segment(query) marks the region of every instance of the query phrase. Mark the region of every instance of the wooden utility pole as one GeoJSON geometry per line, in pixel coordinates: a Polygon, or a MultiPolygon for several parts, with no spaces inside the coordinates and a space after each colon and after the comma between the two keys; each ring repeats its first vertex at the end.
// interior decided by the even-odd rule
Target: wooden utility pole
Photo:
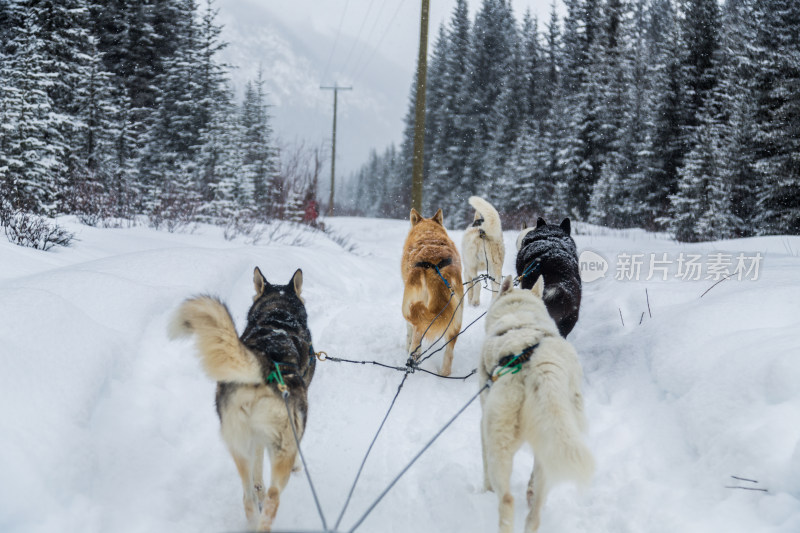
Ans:
{"type": "Polygon", "coordinates": [[[333,90],[334,97],[333,114],[332,152],[331,161],[331,187],[327,215],[332,217],[334,208],[335,169],[336,145],[336,134],[337,112],[338,90],[352,90],[352,87],[342,87],[335,83],[334,86],[320,86],[320,89],[329,90],[333,90]]]}
{"type": "Polygon", "coordinates": [[[429,8],[429,0],[422,0],[419,55],[418,60],[415,109],[415,125],[412,175],[412,193],[411,204],[417,211],[421,211],[423,187],[424,139],[425,129],[426,87],[427,63],[427,43],[429,8]]]}

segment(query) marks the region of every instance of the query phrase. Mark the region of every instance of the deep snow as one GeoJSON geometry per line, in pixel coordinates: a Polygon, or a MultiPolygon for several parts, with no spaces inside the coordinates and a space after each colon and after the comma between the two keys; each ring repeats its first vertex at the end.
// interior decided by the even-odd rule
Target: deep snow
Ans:
{"type": "MultiPolygon", "coordinates": [[[[315,348],[334,356],[402,365],[405,360],[399,260],[408,222],[341,218],[326,221],[339,233],[348,235],[358,248],[351,254],[321,234],[308,234],[304,246],[226,242],[217,228],[202,226],[193,234],[169,234],[144,228],[94,229],[69,219],[60,220],[81,239],[70,248],[41,252],[0,243],[0,530],[6,532],[71,531],[228,531],[245,529],[239,478],[219,436],[213,404],[214,384],[204,377],[189,342],[170,342],[166,335],[167,318],[182,298],[199,293],[214,293],[226,301],[241,332],[252,296],[252,269],[258,264],[269,280],[286,283],[298,266],[304,270],[304,291],[315,348]]],[[[599,467],[591,486],[582,491],[564,484],[550,493],[540,532],[800,532],[800,257],[799,237],[768,237],[681,246],[662,235],[578,225],[577,248],[596,251],[611,263],[605,278],[585,284],[580,320],[570,337],[582,360],[590,445],[599,467]],[[700,298],[715,280],[615,281],[614,264],[619,253],[706,254],[717,251],[763,255],[758,280],[725,280],[700,298]],[[725,488],[732,485],[768,488],[767,493],[725,488]],[[730,478],[731,474],[760,481],[757,485],[730,478]]],[[[496,497],[483,491],[478,426],[480,408],[476,402],[454,423],[387,496],[358,531],[434,532],[495,531],[496,497]]],[[[303,449],[329,524],[336,520],[359,463],[403,375],[378,367],[322,362],[310,390],[310,416],[303,449]]],[[[347,529],[414,454],[479,388],[475,376],[462,383],[419,373],[410,376],[364,470],[341,529],[347,529]]],[[[321,528],[303,472],[293,476],[283,494],[275,527],[281,530],[321,528]]],[[[457,340],[453,375],[464,375],[475,367],[484,333],[481,320],[457,340]]],[[[512,484],[516,500],[516,531],[523,529],[525,489],[533,458],[525,448],[517,456],[512,484]]],[[[515,232],[506,232],[506,273],[513,271],[515,232]]],[[[480,308],[466,308],[465,326],[489,305],[486,292],[480,308]]],[[[436,370],[440,355],[425,364],[436,370]]],[[[457,244],[463,232],[450,232],[457,244]]]]}

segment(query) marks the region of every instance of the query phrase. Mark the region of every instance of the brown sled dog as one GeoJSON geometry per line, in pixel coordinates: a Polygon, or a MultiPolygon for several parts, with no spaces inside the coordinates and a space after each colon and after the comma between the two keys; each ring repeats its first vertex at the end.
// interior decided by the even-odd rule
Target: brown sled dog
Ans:
{"type": "MultiPolygon", "coordinates": [[[[443,225],[443,214],[440,208],[431,219],[423,218],[413,207],[410,214],[411,228],[404,245],[401,267],[404,289],[402,312],[408,323],[407,350],[411,354],[424,338],[434,340],[444,334],[447,341],[454,339],[461,329],[463,307],[458,305],[464,294],[461,273],[462,266],[458,251],[443,225]]],[[[447,376],[451,371],[455,339],[446,346],[440,374],[447,376]]]]}
{"type": "Polygon", "coordinates": [[[170,338],[195,336],[197,352],[206,374],[217,382],[216,405],[221,424],[221,434],[234,460],[243,485],[245,512],[251,526],[261,531],[270,530],[278,508],[280,491],[286,486],[298,452],[286,406],[277,382],[278,369],[288,391],[289,410],[299,438],[303,436],[308,411],[307,390],[313,376],[315,367],[305,308],[301,297],[302,271],[298,269],[287,286],[270,285],[257,267],[254,272],[255,295],[253,304],[249,311],[247,325],[241,337],[237,336],[233,321],[225,305],[215,298],[204,296],[188,299],[178,309],[170,325],[170,338]],[[271,470],[271,483],[265,494],[262,473],[265,448],[269,455],[271,470]]]}

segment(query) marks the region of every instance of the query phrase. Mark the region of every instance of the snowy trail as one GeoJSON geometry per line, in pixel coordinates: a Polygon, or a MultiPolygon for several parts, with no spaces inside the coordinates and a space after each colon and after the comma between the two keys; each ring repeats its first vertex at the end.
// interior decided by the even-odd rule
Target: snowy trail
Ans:
{"type": "MultiPolygon", "coordinates": [[[[182,299],[196,293],[214,293],[226,301],[241,331],[252,296],[252,269],[257,264],[270,280],[285,283],[299,266],[304,272],[304,291],[315,348],[333,356],[402,365],[405,361],[399,260],[407,222],[343,218],[328,221],[339,233],[348,235],[358,249],[351,254],[321,235],[309,235],[305,246],[227,242],[216,228],[202,226],[196,234],[171,235],[142,228],[100,230],[65,221],[82,239],[72,248],[46,254],[0,242],[0,435],[0,531],[228,531],[246,528],[238,476],[220,438],[213,406],[214,384],[204,377],[188,343],[166,340],[167,317],[182,299]]],[[[640,231],[612,231],[584,226],[576,244],[611,259],[621,252],[658,253],[760,252],[764,257],[758,281],[726,281],[699,298],[714,281],[615,281],[613,267],[604,279],[585,285],[580,319],[571,337],[583,362],[590,443],[598,463],[596,478],[586,491],[563,485],[552,492],[543,515],[541,532],[800,532],[800,313],[800,237],[766,237],[686,246],[640,231]],[[728,489],[732,474],[758,480],[770,493],[728,489]],[[647,309],[646,288],[653,317],[639,318],[647,309]]],[[[496,496],[482,492],[478,403],[466,411],[394,488],[358,531],[496,531],[496,496]]],[[[311,386],[309,424],[302,446],[329,525],[336,520],[365,450],[400,383],[402,373],[378,367],[322,362],[311,386]]],[[[410,375],[365,468],[342,525],[347,530],[398,471],[479,388],[475,376],[461,383],[419,373],[410,375]]],[[[294,475],[283,495],[275,527],[280,530],[318,529],[320,524],[304,474],[294,475]]],[[[453,375],[464,375],[475,367],[483,338],[482,320],[458,338],[453,375]]],[[[516,531],[521,531],[525,513],[524,494],[533,459],[525,448],[516,457],[511,487],[516,498],[516,531]]],[[[506,232],[506,274],[513,270],[515,232],[506,232]]],[[[484,291],[480,308],[465,308],[464,325],[484,312],[491,295],[484,291]]],[[[439,354],[424,365],[435,371],[442,361],[439,354]]],[[[458,245],[463,232],[451,231],[458,245]]]]}

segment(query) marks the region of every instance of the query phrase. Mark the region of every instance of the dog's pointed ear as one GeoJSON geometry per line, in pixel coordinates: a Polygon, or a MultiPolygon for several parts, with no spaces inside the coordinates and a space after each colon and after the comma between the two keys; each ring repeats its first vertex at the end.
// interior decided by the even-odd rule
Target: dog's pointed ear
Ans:
{"type": "Polygon", "coordinates": [[[544,297],[543,296],[544,288],[544,279],[542,275],[540,275],[531,290],[534,294],[540,298],[544,297]]]}
{"type": "Polygon", "coordinates": [[[512,277],[509,275],[504,278],[499,291],[498,296],[510,291],[513,286],[513,281],[512,277]]]}
{"type": "Polygon", "coordinates": [[[258,267],[255,267],[253,280],[256,293],[254,299],[256,299],[262,295],[265,291],[269,284],[264,276],[258,267]]]}
{"type": "Polygon", "coordinates": [[[536,227],[537,229],[541,227],[546,225],[546,224],[545,220],[541,217],[538,217],[536,227]]]}
{"type": "Polygon", "coordinates": [[[300,297],[302,289],[303,279],[303,274],[301,269],[297,269],[292,278],[289,285],[292,285],[297,296],[300,297]]]}
{"type": "Polygon", "coordinates": [[[443,212],[441,208],[439,208],[433,218],[433,220],[439,224],[440,225],[444,226],[443,221],[443,212]]]}
{"type": "Polygon", "coordinates": [[[414,226],[419,223],[419,221],[423,218],[415,208],[412,208],[410,214],[410,219],[412,226],[414,226]]]}
{"type": "Polygon", "coordinates": [[[527,221],[523,220],[522,223],[522,225],[520,231],[523,231],[528,228],[527,221]]]}
{"type": "Polygon", "coordinates": [[[571,231],[571,226],[570,219],[566,218],[561,222],[560,226],[563,231],[569,235],[571,231]]]}

